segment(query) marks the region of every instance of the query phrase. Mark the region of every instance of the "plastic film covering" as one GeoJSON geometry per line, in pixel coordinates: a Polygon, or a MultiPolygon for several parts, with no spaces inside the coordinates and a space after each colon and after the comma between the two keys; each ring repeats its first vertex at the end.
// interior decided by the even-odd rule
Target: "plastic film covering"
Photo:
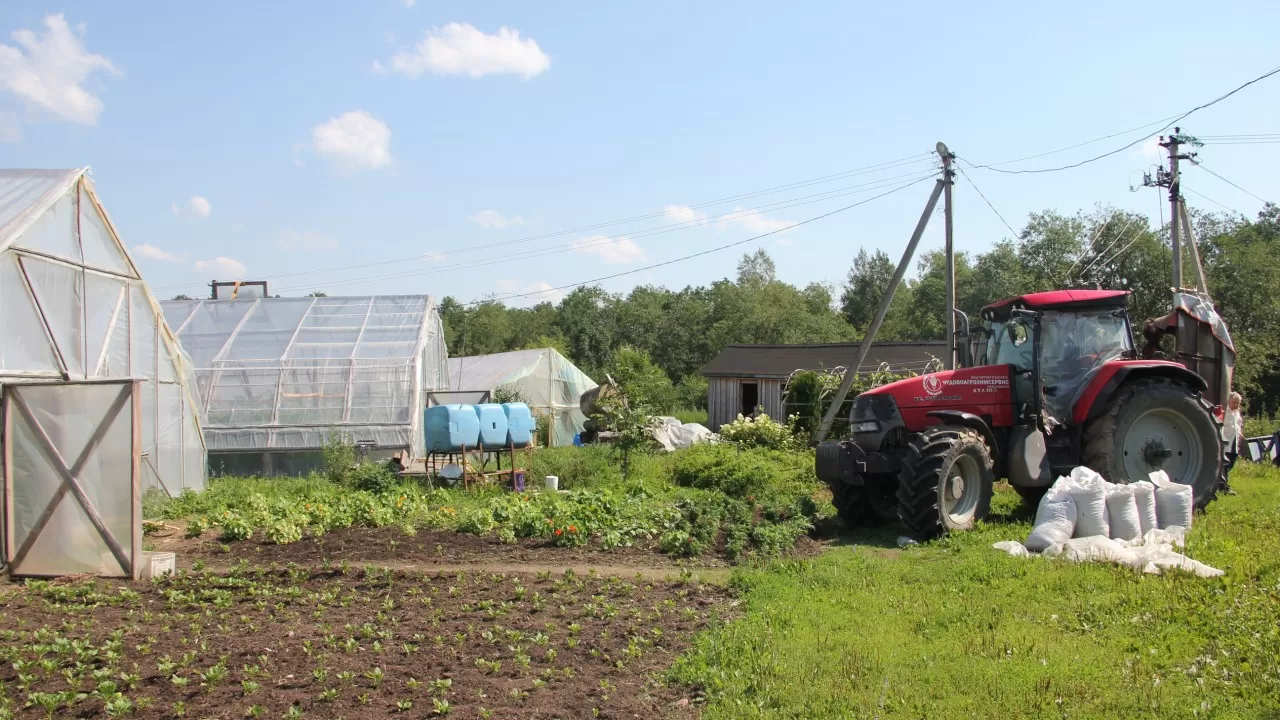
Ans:
{"type": "Polygon", "coordinates": [[[415,457],[423,452],[419,428],[424,391],[446,389],[448,380],[442,323],[430,295],[168,301],[162,303],[166,318],[192,360],[200,407],[205,419],[204,437],[211,452],[313,451],[322,447],[331,429],[340,429],[357,442],[369,442],[379,449],[410,449],[415,457]]]}
{"type": "Polygon", "coordinates": [[[572,443],[574,435],[582,431],[586,418],[580,410],[579,403],[582,393],[598,386],[595,382],[555,349],[545,348],[449,359],[450,389],[456,391],[492,391],[502,386],[512,386],[536,414],[547,416],[551,419],[551,445],[567,445],[572,443]]]}
{"type": "MultiPolygon", "coordinates": [[[[141,456],[144,485],[176,494],[185,489],[202,489],[205,483],[204,443],[193,369],[169,327],[163,322],[159,305],[148,290],[96,195],[86,170],[0,170],[0,337],[0,386],[62,379],[72,381],[140,378],[141,456]]],[[[62,406],[65,413],[82,412],[76,404],[62,406]]]]}
{"type": "Polygon", "coordinates": [[[1041,319],[1041,376],[1045,391],[1045,411],[1060,424],[1069,424],[1077,401],[1101,366],[1132,350],[1132,340],[1124,316],[1112,312],[1082,313],[1045,312],[1041,319]]]}
{"type": "Polygon", "coordinates": [[[80,573],[128,576],[133,564],[134,510],[141,497],[133,493],[132,386],[128,383],[34,385],[13,387],[5,405],[13,435],[9,436],[13,493],[13,546],[7,550],[15,575],[52,576],[80,573]],[[90,511],[101,524],[101,530],[90,518],[90,511]]]}

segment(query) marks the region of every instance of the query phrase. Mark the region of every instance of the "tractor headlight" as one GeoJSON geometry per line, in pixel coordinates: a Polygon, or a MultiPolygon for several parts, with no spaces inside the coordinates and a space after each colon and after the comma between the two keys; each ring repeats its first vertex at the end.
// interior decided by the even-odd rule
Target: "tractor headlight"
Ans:
{"type": "Polygon", "coordinates": [[[876,432],[881,428],[878,422],[874,420],[868,420],[870,421],[855,422],[853,425],[853,432],[858,433],[876,432]]]}

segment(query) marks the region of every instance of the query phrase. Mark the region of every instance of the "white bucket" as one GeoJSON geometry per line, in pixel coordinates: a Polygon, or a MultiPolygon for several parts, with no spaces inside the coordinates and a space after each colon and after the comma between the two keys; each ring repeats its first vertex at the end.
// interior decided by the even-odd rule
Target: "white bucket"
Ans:
{"type": "Polygon", "coordinates": [[[548,491],[558,491],[558,476],[549,475],[545,477],[545,486],[548,491]]]}

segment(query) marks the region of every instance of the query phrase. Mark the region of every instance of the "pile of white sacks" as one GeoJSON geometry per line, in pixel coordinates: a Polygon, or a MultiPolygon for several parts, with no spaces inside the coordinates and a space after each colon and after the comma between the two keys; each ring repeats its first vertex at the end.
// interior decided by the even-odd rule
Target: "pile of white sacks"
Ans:
{"type": "Polygon", "coordinates": [[[1150,574],[1160,574],[1167,569],[1178,569],[1203,577],[1218,577],[1224,573],[1175,551],[1183,547],[1185,534],[1192,524],[1194,499],[1192,486],[1172,482],[1162,470],[1151,473],[1150,480],[1123,484],[1111,484],[1089,467],[1076,467],[1069,476],[1060,477],[1040,501],[1032,531],[1024,544],[1011,541],[996,543],[994,547],[1018,557],[1038,553],[1046,557],[1061,557],[1074,562],[1093,561],[1110,562],[1150,574]]]}

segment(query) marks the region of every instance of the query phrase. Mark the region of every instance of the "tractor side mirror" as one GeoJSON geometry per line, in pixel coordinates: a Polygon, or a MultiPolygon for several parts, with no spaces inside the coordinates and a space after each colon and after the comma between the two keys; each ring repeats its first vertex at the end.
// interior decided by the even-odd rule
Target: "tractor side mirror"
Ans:
{"type": "Polygon", "coordinates": [[[1027,342],[1030,336],[1029,332],[1024,321],[1020,319],[1015,319],[1006,326],[1006,331],[1012,343],[1015,347],[1019,347],[1027,342]]]}

